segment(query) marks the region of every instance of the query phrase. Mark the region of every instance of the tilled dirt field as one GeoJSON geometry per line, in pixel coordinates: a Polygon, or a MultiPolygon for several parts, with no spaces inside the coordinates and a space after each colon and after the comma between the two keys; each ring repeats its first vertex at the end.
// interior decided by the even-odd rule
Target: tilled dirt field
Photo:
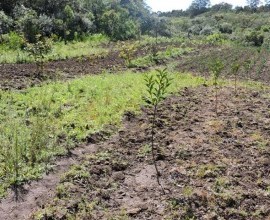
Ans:
{"type": "MultiPolygon", "coordinates": [[[[161,175],[161,182],[166,192],[165,196],[157,184],[149,146],[151,133],[150,124],[151,112],[149,108],[144,108],[142,115],[136,116],[131,113],[126,113],[122,129],[115,135],[106,141],[95,144],[96,153],[85,154],[80,162],[62,176],[53,200],[46,199],[33,206],[31,211],[39,207],[39,211],[31,216],[35,219],[171,219],[270,219],[270,116],[269,109],[270,101],[267,93],[253,90],[239,89],[239,95],[235,96],[232,88],[226,87],[219,90],[218,116],[216,117],[214,91],[211,87],[202,87],[194,89],[186,89],[179,94],[167,98],[160,107],[155,142],[159,150],[157,159],[161,175]]],[[[23,201],[19,207],[23,210],[23,201]]]]}
{"type": "Polygon", "coordinates": [[[217,59],[221,60],[224,64],[224,68],[222,71],[221,77],[227,78],[230,77],[234,77],[232,69],[232,64],[240,64],[240,68],[237,73],[237,77],[246,80],[253,80],[268,83],[270,82],[269,72],[270,70],[270,60],[269,62],[270,55],[268,51],[263,50],[259,52],[254,48],[251,47],[241,48],[223,45],[224,46],[206,45],[199,45],[190,56],[184,57],[180,57],[177,59],[178,63],[176,69],[181,72],[186,71],[202,76],[210,76],[211,72],[209,69],[209,62],[217,59]]]}
{"type": "Polygon", "coordinates": [[[56,61],[52,61],[45,64],[42,76],[38,76],[37,72],[37,68],[36,64],[32,63],[24,64],[0,64],[0,89],[8,89],[13,88],[18,89],[22,89],[39,84],[44,81],[50,79],[63,80],[77,77],[82,75],[91,74],[95,74],[102,73],[102,71],[114,71],[118,70],[125,69],[124,61],[119,56],[117,52],[112,52],[107,55],[90,58],[85,57],[56,61]]]}
{"type": "MultiPolygon", "coordinates": [[[[113,73],[125,70],[127,69],[124,59],[120,58],[119,53],[116,49],[112,49],[108,54],[100,55],[85,56],[56,61],[52,61],[45,63],[41,74],[35,63],[15,64],[0,64],[0,89],[6,90],[13,89],[19,89],[19,90],[38,85],[43,82],[49,80],[64,80],[71,79],[85,75],[94,74],[99,74],[104,71],[108,71],[113,73]]],[[[149,49],[146,45],[145,47],[139,48],[134,57],[141,57],[146,55],[150,53],[149,49]]],[[[172,44],[164,43],[160,43],[157,48],[158,51],[162,51],[166,50],[167,46],[172,44]]],[[[138,71],[144,70],[147,68],[138,68],[138,71]]],[[[174,44],[175,46],[179,44],[174,44]]]]}

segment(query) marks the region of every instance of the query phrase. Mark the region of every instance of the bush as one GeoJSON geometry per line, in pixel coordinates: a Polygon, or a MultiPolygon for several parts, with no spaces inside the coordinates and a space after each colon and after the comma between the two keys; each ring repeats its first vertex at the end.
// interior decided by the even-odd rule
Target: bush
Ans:
{"type": "Polygon", "coordinates": [[[218,33],[213,33],[215,34],[210,34],[212,35],[207,36],[206,41],[206,43],[211,44],[218,44],[224,42],[225,38],[222,34],[218,33]]]}
{"type": "Polygon", "coordinates": [[[38,17],[36,11],[35,11],[31,9],[24,8],[23,6],[17,6],[14,10],[14,16],[16,20],[16,30],[21,31],[19,32],[24,33],[24,36],[26,40],[32,43],[36,40],[35,36],[40,33],[38,33],[38,17]]]}
{"type": "Polygon", "coordinates": [[[170,25],[168,21],[164,19],[161,19],[158,23],[158,35],[166,37],[171,37],[171,34],[170,25]]]}
{"type": "Polygon", "coordinates": [[[49,37],[51,35],[53,28],[53,23],[52,18],[51,18],[46,15],[40,15],[37,20],[37,27],[39,34],[43,35],[41,36],[45,36],[49,37]]]}
{"type": "Polygon", "coordinates": [[[123,9],[118,11],[115,10],[111,10],[104,13],[102,17],[102,24],[104,32],[113,39],[116,40],[125,40],[136,37],[138,35],[139,31],[139,27],[137,23],[131,19],[129,17],[128,11],[123,9]]]}
{"type": "Polygon", "coordinates": [[[13,20],[9,17],[2,11],[0,11],[0,35],[8,33],[10,28],[11,28],[12,24],[13,24],[13,20]]]}
{"type": "Polygon", "coordinates": [[[190,27],[188,31],[191,33],[195,35],[199,35],[202,29],[201,28],[199,25],[192,25],[194,26],[190,27]]]}
{"type": "Polygon", "coordinates": [[[43,72],[44,65],[44,61],[45,55],[47,55],[52,49],[52,43],[51,39],[46,38],[42,38],[41,35],[37,35],[36,38],[36,43],[27,43],[26,50],[26,51],[29,55],[29,56],[33,57],[35,62],[36,62],[37,68],[37,75],[38,75],[43,72]]]}
{"type": "Polygon", "coordinates": [[[248,33],[245,35],[245,40],[246,42],[251,44],[255,46],[261,46],[263,44],[264,40],[264,36],[261,32],[257,31],[253,31],[248,33]]]}
{"type": "Polygon", "coordinates": [[[206,26],[200,31],[200,35],[210,35],[214,33],[214,32],[213,28],[208,25],[206,26]]]}
{"type": "Polygon", "coordinates": [[[219,30],[221,33],[232,34],[233,30],[232,25],[228,23],[223,23],[219,26],[219,30]]]}
{"type": "Polygon", "coordinates": [[[22,49],[25,45],[26,42],[25,41],[24,37],[14,32],[10,32],[7,36],[6,41],[7,39],[7,44],[10,49],[14,49],[14,50],[18,49],[22,49]]]}
{"type": "Polygon", "coordinates": [[[268,25],[264,25],[261,27],[261,31],[266,32],[270,32],[270,26],[268,25]]]}

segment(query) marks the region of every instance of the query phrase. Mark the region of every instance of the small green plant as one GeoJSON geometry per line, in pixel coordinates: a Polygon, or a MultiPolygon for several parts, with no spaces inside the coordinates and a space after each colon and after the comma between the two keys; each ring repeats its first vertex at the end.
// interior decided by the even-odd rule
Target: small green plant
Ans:
{"type": "Polygon", "coordinates": [[[237,76],[240,69],[240,64],[238,62],[234,62],[231,67],[232,73],[234,76],[234,83],[235,95],[237,95],[237,76]]]}
{"type": "Polygon", "coordinates": [[[138,156],[141,157],[145,157],[149,154],[151,153],[151,147],[149,145],[145,145],[139,149],[138,156]]]}
{"type": "Polygon", "coordinates": [[[157,44],[151,44],[150,48],[151,54],[151,58],[154,63],[157,64],[159,63],[158,50],[157,44]]]}
{"type": "Polygon", "coordinates": [[[250,71],[252,67],[252,60],[248,59],[244,61],[243,65],[245,72],[246,76],[247,74],[248,80],[250,77],[250,71]]]}
{"type": "Polygon", "coordinates": [[[120,52],[119,56],[125,60],[125,63],[127,67],[132,67],[132,60],[133,60],[138,49],[138,44],[136,43],[131,44],[127,43],[123,43],[121,46],[120,52]]]}
{"type": "Polygon", "coordinates": [[[44,69],[45,55],[48,54],[52,49],[52,42],[50,39],[46,38],[42,38],[41,35],[37,35],[36,38],[36,42],[34,43],[27,43],[26,46],[26,50],[29,55],[33,58],[37,66],[37,75],[40,76],[41,72],[42,74],[44,69]]]}
{"type": "Polygon", "coordinates": [[[207,36],[205,41],[207,44],[214,45],[222,44],[225,40],[222,34],[218,33],[215,33],[211,34],[207,36]]]}
{"type": "Polygon", "coordinates": [[[261,73],[262,75],[263,70],[267,65],[267,60],[266,56],[262,55],[261,55],[259,60],[258,61],[258,65],[257,72],[256,70],[258,77],[261,73]]]}
{"type": "Polygon", "coordinates": [[[165,68],[164,70],[157,70],[158,73],[155,75],[146,75],[145,78],[146,85],[147,89],[147,93],[148,93],[146,97],[144,97],[145,102],[152,107],[153,111],[151,122],[151,149],[152,157],[156,172],[157,182],[160,186],[162,189],[162,191],[165,195],[165,192],[160,182],[160,173],[157,166],[156,159],[156,153],[158,150],[155,146],[155,136],[156,122],[158,115],[157,116],[158,110],[158,106],[160,102],[164,99],[167,92],[168,87],[171,85],[171,80],[168,75],[168,73],[165,68]]]}
{"type": "Polygon", "coordinates": [[[215,88],[215,107],[216,115],[218,115],[218,80],[224,67],[224,65],[222,61],[218,59],[214,59],[216,60],[212,60],[209,64],[209,69],[213,75],[213,84],[215,88]]]}

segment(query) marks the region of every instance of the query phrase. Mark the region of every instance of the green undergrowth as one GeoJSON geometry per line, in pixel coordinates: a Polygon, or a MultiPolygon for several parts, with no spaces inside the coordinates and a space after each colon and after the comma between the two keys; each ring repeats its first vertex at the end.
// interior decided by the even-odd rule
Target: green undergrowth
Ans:
{"type": "Polygon", "coordinates": [[[156,65],[157,63],[176,58],[182,55],[186,55],[193,51],[193,49],[191,48],[185,48],[173,47],[169,47],[164,51],[159,51],[156,56],[154,56],[151,54],[149,54],[145,56],[136,58],[137,59],[132,60],[131,65],[131,66],[138,67],[147,67],[156,65]]]}
{"type": "MultiPolygon", "coordinates": [[[[96,76],[89,76],[66,82],[54,82],[43,86],[30,88],[22,91],[0,91],[0,184],[0,196],[4,196],[7,188],[12,185],[25,182],[27,180],[39,178],[42,173],[50,170],[50,162],[54,156],[66,154],[76,144],[81,143],[86,140],[87,136],[103,129],[108,125],[119,126],[124,112],[129,111],[138,112],[143,103],[142,97],[146,91],[143,74],[128,72],[123,73],[113,74],[106,73],[96,76]]],[[[203,83],[203,79],[186,74],[173,73],[171,76],[174,80],[169,92],[173,93],[184,87],[197,86],[203,83]]]]}
{"type": "MultiPolygon", "coordinates": [[[[103,35],[98,34],[91,36],[87,37],[84,41],[73,41],[66,44],[62,41],[58,42],[54,42],[52,50],[45,58],[45,60],[50,61],[55,60],[59,60],[78,57],[85,56],[102,55],[106,55],[108,52],[108,48],[102,46],[102,44],[107,45],[109,41],[109,39],[103,35]]],[[[28,55],[23,49],[13,49],[9,48],[9,45],[2,44],[0,47],[0,63],[23,63],[34,62],[33,58],[28,55]]]]}

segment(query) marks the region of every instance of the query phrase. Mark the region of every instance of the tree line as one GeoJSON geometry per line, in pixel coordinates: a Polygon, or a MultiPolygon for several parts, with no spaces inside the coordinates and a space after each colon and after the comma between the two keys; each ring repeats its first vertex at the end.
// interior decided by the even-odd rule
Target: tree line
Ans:
{"type": "Polygon", "coordinates": [[[152,16],[149,8],[143,0],[0,0],[0,36],[7,33],[14,31],[23,35],[30,42],[34,42],[37,35],[50,37],[52,34],[66,41],[82,37],[89,34],[98,33],[103,33],[116,40],[123,40],[135,37],[141,34],[146,34],[154,29],[156,19],[152,16]]]}
{"type": "Polygon", "coordinates": [[[243,7],[242,6],[238,6],[234,8],[233,9],[233,5],[224,2],[217,4],[211,6],[211,1],[209,0],[193,0],[191,4],[187,10],[173,10],[170,12],[158,12],[159,16],[172,17],[190,16],[193,17],[202,13],[210,11],[215,12],[221,11],[225,12],[232,11],[237,13],[240,12],[269,12],[270,10],[270,0],[264,0],[264,4],[259,0],[246,0],[247,5],[243,7]]]}

